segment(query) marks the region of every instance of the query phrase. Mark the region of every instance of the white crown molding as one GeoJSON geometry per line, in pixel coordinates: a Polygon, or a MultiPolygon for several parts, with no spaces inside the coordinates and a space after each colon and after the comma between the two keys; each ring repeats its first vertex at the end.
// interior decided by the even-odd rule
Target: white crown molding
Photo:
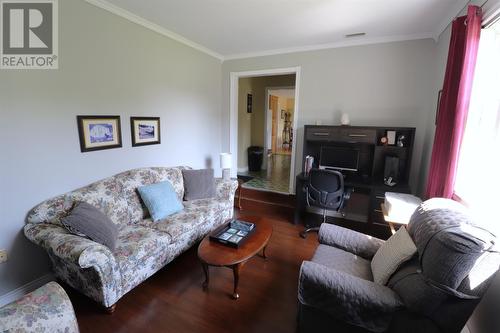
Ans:
{"type": "Polygon", "coordinates": [[[448,26],[460,13],[467,5],[467,4],[471,2],[471,0],[460,0],[462,1],[458,1],[453,5],[445,16],[445,17],[438,26],[437,30],[434,32],[433,37],[436,42],[438,41],[441,34],[445,31],[448,26]]]}
{"type": "Polygon", "coordinates": [[[112,4],[107,1],[103,0],[84,0],[88,3],[112,13],[144,27],[158,33],[195,49],[216,58],[222,62],[225,58],[220,54],[208,48],[190,40],[159,25],[143,18],[126,10],[112,4]]]}
{"type": "Polygon", "coordinates": [[[224,61],[247,58],[267,56],[285,54],[330,49],[357,46],[376,44],[424,39],[433,39],[435,34],[429,33],[424,34],[392,36],[369,38],[358,38],[337,42],[304,46],[279,49],[236,54],[229,55],[224,57],[224,61]]]}
{"type": "Polygon", "coordinates": [[[0,297],[0,308],[19,299],[29,293],[39,288],[49,282],[54,280],[54,276],[51,274],[47,274],[30,282],[24,285],[1,296],[0,297]]]}
{"type": "Polygon", "coordinates": [[[303,52],[346,47],[395,42],[433,38],[436,42],[439,36],[453,19],[468,2],[468,0],[463,0],[453,7],[449,14],[439,27],[437,31],[429,33],[410,35],[403,35],[376,37],[372,38],[367,37],[347,39],[342,41],[328,43],[294,47],[260,51],[244,53],[232,54],[225,56],[215,51],[184,37],[161,26],[115,5],[105,0],[85,0],[86,2],[130,21],[197,50],[213,57],[221,61],[266,56],[303,52]]]}

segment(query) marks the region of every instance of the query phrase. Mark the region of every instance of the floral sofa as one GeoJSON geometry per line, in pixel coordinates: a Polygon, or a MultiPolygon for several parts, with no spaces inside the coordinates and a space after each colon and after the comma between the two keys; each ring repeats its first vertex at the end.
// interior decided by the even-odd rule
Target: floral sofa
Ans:
{"type": "Polygon", "coordinates": [[[163,168],[159,167],[130,170],[43,202],[29,212],[24,230],[26,237],[47,251],[55,274],[61,280],[112,311],[117,301],[124,295],[167,264],[233,215],[234,196],[237,186],[237,181],[216,180],[216,198],[184,201],[184,210],[156,223],[152,221],[137,192],[138,187],[166,180],[171,182],[180,200],[184,197],[184,189],[182,171],[185,167],[163,168]],[[111,252],[108,248],[89,239],[72,234],[63,227],[60,221],[69,211],[75,201],[83,201],[93,205],[105,213],[119,228],[119,235],[115,251],[111,252]]]}
{"type": "Polygon", "coordinates": [[[60,285],[55,282],[50,282],[25,296],[19,300],[0,308],[0,332],[26,332],[69,333],[78,333],[79,331],[74,309],[66,293],[60,285]]]}

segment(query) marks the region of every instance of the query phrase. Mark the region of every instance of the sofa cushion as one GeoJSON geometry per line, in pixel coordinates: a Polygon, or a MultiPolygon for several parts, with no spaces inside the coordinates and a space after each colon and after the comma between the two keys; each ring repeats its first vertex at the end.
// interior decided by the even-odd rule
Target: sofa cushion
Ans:
{"type": "Polygon", "coordinates": [[[154,222],[156,222],[182,210],[183,206],[177,197],[173,187],[169,181],[165,181],[158,183],[139,187],[138,190],[154,222]]]}
{"type": "Polygon", "coordinates": [[[181,202],[184,195],[184,188],[181,170],[187,169],[187,167],[172,167],[170,168],[156,167],[154,168],[144,168],[136,169],[124,172],[116,176],[117,182],[120,183],[123,189],[123,195],[128,204],[128,211],[131,224],[132,223],[139,223],[144,219],[149,217],[149,212],[142,201],[138,192],[137,188],[141,186],[153,184],[167,180],[170,181],[178,197],[181,202]]]}
{"type": "Polygon", "coordinates": [[[70,214],[62,219],[61,222],[72,234],[83,235],[98,243],[107,246],[112,252],[115,248],[118,234],[118,228],[108,217],[95,207],[85,202],[77,202],[70,214]]]}
{"type": "Polygon", "coordinates": [[[212,198],[210,199],[203,199],[187,201],[183,202],[185,209],[195,209],[195,210],[199,209],[205,211],[207,214],[211,211],[219,211],[225,209],[232,208],[231,202],[219,200],[212,198]]]}
{"type": "Polygon", "coordinates": [[[152,228],[139,225],[127,225],[119,227],[118,236],[116,247],[113,253],[120,264],[128,261],[132,261],[138,263],[145,257],[170,244],[172,239],[168,234],[160,232],[152,228]]]}
{"type": "Polygon", "coordinates": [[[159,231],[169,234],[174,242],[186,233],[192,233],[195,237],[213,229],[225,222],[231,216],[226,213],[232,210],[232,206],[228,208],[228,204],[214,199],[203,199],[184,202],[184,210],[178,213],[172,215],[160,221],[153,223],[148,220],[143,221],[140,225],[147,225],[159,231]]]}
{"type": "Polygon", "coordinates": [[[193,209],[185,209],[178,213],[171,215],[164,219],[151,225],[154,229],[165,233],[169,235],[174,242],[183,236],[188,233],[196,233],[197,229],[204,225],[208,225],[212,222],[206,214],[200,211],[197,211],[193,209]]]}
{"type": "Polygon", "coordinates": [[[157,270],[161,268],[164,264],[161,258],[165,255],[168,255],[167,248],[171,242],[171,238],[168,234],[160,232],[151,228],[138,225],[128,225],[120,227],[118,239],[114,254],[120,269],[122,276],[122,287],[124,292],[129,290],[151,275],[157,270]],[[154,270],[148,264],[150,260],[158,261],[158,265],[154,266],[154,270]]]}
{"type": "Polygon", "coordinates": [[[128,209],[128,205],[126,200],[122,194],[122,187],[116,180],[114,176],[106,179],[99,181],[70,193],[73,202],[78,201],[87,202],[101,211],[107,216],[116,224],[124,224],[129,222],[128,209]]]}
{"type": "Polygon", "coordinates": [[[200,170],[182,170],[185,191],[184,198],[187,201],[192,200],[212,198],[216,195],[216,191],[214,173],[214,169],[204,169],[200,170]]]}
{"type": "Polygon", "coordinates": [[[391,276],[402,264],[410,259],[415,255],[417,250],[410,236],[409,236],[405,226],[401,226],[399,230],[386,241],[379,249],[374,256],[371,262],[371,267],[374,279],[374,282],[383,285],[387,284],[388,281],[391,276]]]}
{"type": "Polygon", "coordinates": [[[372,281],[372,274],[369,261],[361,257],[337,248],[321,244],[320,243],[311,261],[336,270],[367,280],[372,281]]]}
{"type": "Polygon", "coordinates": [[[128,204],[127,199],[123,194],[122,185],[112,176],[79,189],[67,193],[45,201],[36,206],[28,213],[27,220],[28,223],[49,223],[61,225],[61,219],[67,215],[77,201],[87,202],[101,211],[107,216],[116,224],[123,224],[129,222],[128,204]]]}

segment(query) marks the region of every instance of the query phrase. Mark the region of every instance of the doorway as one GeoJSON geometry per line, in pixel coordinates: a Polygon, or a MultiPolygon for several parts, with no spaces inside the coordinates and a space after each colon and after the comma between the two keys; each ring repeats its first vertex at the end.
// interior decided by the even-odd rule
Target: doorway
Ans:
{"type": "Polygon", "coordinates": [[[300,68],[284,68],[271,70],[231,73],[230,102],[230,144],[233,161],[237,167],[237,177],[246,181],[241,187],[262,191],[276,192],[283,194],[294,194],[294,188],[295,153],[296,143],[295,136],[297,125],[298,103],[298,93],[300,74],[300,68]],[[255,169],[255,157],[260,154],[261,162],[257,159],[257,163],[260,168],[255,169]],[[249,149],[257,154],[248,154],[249,149]]]}
{"type": "Polygon", "coordinates": [[[283,193],[290,193],[290,185],[289,181],[291,173],[291,169],[292,159],[291,160],[293,142],[295,138],[293,124],[295,105],[295,86],[288,86],[284,87],[266,87],[266,104],[265,109],[266,113],[265,120],[266,126],[264,139],[265,143],[266,159],[266,171],[267,187],[271,190],[283,193]]]}

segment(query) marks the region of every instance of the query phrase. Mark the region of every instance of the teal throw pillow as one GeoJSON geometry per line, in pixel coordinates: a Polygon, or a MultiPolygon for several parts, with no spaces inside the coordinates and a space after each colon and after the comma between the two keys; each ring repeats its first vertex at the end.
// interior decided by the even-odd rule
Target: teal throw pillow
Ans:
{"type": "Polygon", "coordinates": [[[169,181],[163,181],[155,184],[139,187],[138,191],[154,222],[161,220],[173,214],[183,210],[183,206],[178,197],[173,187],[169,181]]]}

